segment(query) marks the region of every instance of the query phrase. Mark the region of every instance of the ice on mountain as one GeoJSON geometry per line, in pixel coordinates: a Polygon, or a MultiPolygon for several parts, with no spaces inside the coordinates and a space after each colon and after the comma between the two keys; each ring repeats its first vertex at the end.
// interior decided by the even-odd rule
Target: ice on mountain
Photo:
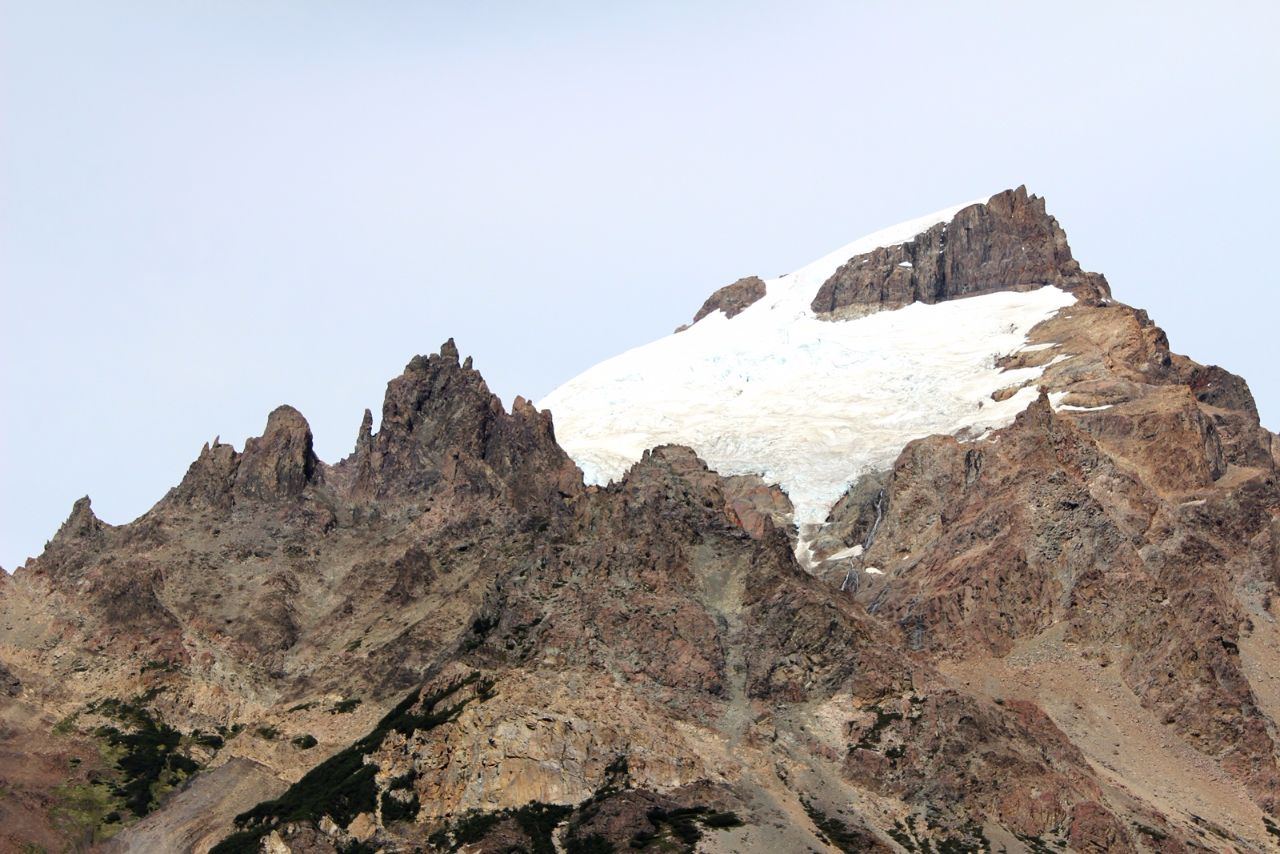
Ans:
{"type": "Polygon", "coordinates": [[[975,435],[1007,424],[1038,395],[1033,383],[1044,367],[1000,370],[991,356],[1029,349],[1025,338],[1032,327],[1074,302],[1074,296],[1052,286],[1025,292],[999,292],[929,305],[920,303],[851,320],[833,321],[815,318],[809,304],[822,283],[850,257],[908,240],[936,223],[947,221],[963,205],[862,238],[788,275],[767,281],[765,296],[731,319],[716,311],[682,332],[634,349],[596,365],[552,392],[537,405],[552,410],[558,439],[593,483],[618,480],[646,449],[665,443],[687,444],[721,474],[757,474],[786,491],[794,505],[797,525],[822,524],[831,506],[861,473],[887,468],[909,440],[934,433],[975,435]],[[990,399],[997,389],[1026,384],[1004,402],[990,399]]]}

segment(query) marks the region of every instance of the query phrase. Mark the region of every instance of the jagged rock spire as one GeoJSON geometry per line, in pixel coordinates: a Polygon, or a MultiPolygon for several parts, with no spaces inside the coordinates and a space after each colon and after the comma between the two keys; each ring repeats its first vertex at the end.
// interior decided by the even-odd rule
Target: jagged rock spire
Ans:
{"type": "Polygon", "coordinates": [[[246,441],[236,474],[235,487],[238,493],[244,496],[262,498],[284,498],[298,495],[317,476],[318,462],[313,450],[313,437],[308,423],[298,410],[286,405],[277,408],[270,414],[263,436],[246,441]]]}
{"type": "Polygon", "coordinates": [[[447,477],[476,492],[545,492],[548,488],[570,495],[581,488],[581,474],[556,443],[550,413],[540,412],[520,397],[509,414],[472,365],[470,357],[460,364],[456,343],[451,338],[442,345],[438,355],[416,356],[407,364],[404,373],[388,383],[379,432],[370,436],[367,445],[358,444],[354,460],[354,495],[364,498],[395,498],[423,492],[447,477]]]}
{"type": "Polygon", "coordinates": [[[370,409],[365,408],[360,428],[359,427],[355,449],[355,455],[367,454],[372,445],[372,414],[370,409]]]}
{"type": "Polygon", "coordinates": [[[86,495],[75,501],[68,517],[60,527],[51,542],[53,544],[91,537],[99,533],[104,529],[105,525],[96,515],[92,509],[90,497],[86,495]]]}
{"type": "Polygon", "coordinates": [[[262,436],[246,440],[244,452],[237,453],[232,446],[215,441],[205,446],[179,485],[165,499],[200,506],[229,508],[238,500],[278,500],[296,497],[309,485],[322,480],[322,469],[313,449],[313,436],[308,423],[299,411],[284,404],[270,413],[262,436]]]}

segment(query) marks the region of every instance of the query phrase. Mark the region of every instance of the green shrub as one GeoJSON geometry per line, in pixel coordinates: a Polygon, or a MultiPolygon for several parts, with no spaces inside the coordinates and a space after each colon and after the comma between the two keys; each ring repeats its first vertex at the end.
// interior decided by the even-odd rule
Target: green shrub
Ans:
{"type": "Polygon", "coordinates": [[[94,733],[113,747],[123,749],[116,765],[123,778],[113,789],[131,812],[140,817],[146,815],[155,806],[157,790],[176,785],[199,770],[199,765],[179,749],[183,737],[179,731],[155,719],[144,704],[157,695],[160,690],[152,689],[130,701],[107,699],[91,704],[90,710],[114,719],[132,728],[129,732],[110,725],[99,726],[94,733]]]}
{"type": "MultiPolygon", "coordinates": [[[[864,851],[868,843],[867,835],[850,828],[840,819],[827,815],[807,800],[802,800],[802,805],[817,829],[834,847],[849,854],[864,851]]],[[[915,842],[900,825],[896,824],[894,829],[887,831],[892,838],[909,851],[915,851],[915,842]]]]}
{"type": "Polygon", "coordinates": [[[381,815],[383,822],[387,824],[397,821],[411,821],[416,818],[420,808],[420,803],[416,793],[412,793],[407,801],[384,793],[382,799],[381,815]]]}
{"type": "Polygon", "coordinates": [[[708,828],[715,829],[728,829],[743,826],[744,823],[735,812],[717,812],[706,816],[702,820],[703,825],[708,828]]]}
{"type": "Polygon", "coordinates": [[[538,802],[532,802],[516,810],[512,814],[520,828],[528,836],[531,843],[531,854],[556,854],[552,836],[555,829],[574,809],[569,806],[546,804],[538,802]]]}
{"type": "Polygon", "coordinates": [[[870,750],[879,744],[882,732],[892,723],[904,719],[903,713],[895,711],[886,711],[878,707],[873,707],[876,719],[871,728],[865,733],[856,746],[857,748],[870,750]]]}
{"type": "Polygon", "coordinates": [[[216,734],[206,734],[199,730],[194,730],[191,734],[191,738],[196,744],[218,750],[224,746],[225,742],[223,736],[216,734]]]}
{"type": "Polygon", "coordinates": [[[567,854],[616,854],[616,847],[601,835],[593,834],[583,838],[571,837],[566,840],[565,847],[567,854]]]}
{"type": "MultiPolygon", "coordinates": [[[[463,845],[481,841],[500,820],[506,816],[504,812],[486,812],[473,811],[465,814],[456,821],[451,828],[453,838],[458,844],[463,845]]],[[[447,839],[436,847],[446,847],[447,839]]]]}
{"type": "MultiPolygon", "coordinates": [[[[435,707],[464,687],[479,681],[479,673],[474,674],[421,700],[422,711],[417,713],[410,711],[419,704],[420,690],[414,690],[381,719],[372,731],[348,747],[316,766],[276,799],[263,802],[235,817],[235,824],[240,830],[225,839],[212,849],[210,854],[238,854],[257,850],[258,840],[282,824],[294,822],[316,822],[326,814],[344,828],[360,813],[373,811],[380,795],[374,778],[379,766],[365,762],[365,758],[377,750],[388,733],[394,730],[407,735],[416,730],[425,730],[454,719],[468,703],[464,700],[438,712],[435,707]]],[[[490,681],[480,684],[486,692],[493,686],[490,681]]],[[[352,704],[348,711],[361,701],[357,699],[343,702],[352,704]]]]}

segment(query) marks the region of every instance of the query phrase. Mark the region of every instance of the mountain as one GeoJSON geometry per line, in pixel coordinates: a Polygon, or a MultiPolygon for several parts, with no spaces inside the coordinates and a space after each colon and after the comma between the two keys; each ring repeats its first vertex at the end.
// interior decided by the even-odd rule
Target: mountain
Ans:
{"type": "Polygon", "coordinates": [[[783,278],[745,277],[713,293],[687,328],[590,369],[535,405],[518,397],[508,412],[451,341],[388,383],[378,431],[366,411],[351,456],[331,465],[316,458],[304,416],[281,406],[241,451],[214,441],[152,510],[126,526],[105,525],[82,498],[40,556],[0,581],[0,846],[10,850],[357,852],[362,851],[1263,851],[1277,846],[1280,633],[1271,602],[1280,574],[1280,439],[1262,428],[1244,380],[1177,355],[1144,312],[1115,301],[1104,278],[1082,270],[1042,200],[1020,188],[871,235],[783,278]]]}
{"type": "Polygon", "coordinates": [[[560,441],[584,470],[589,483],[617,480],[645,449],[664,443],[686,444],[721,474],[758,474],[783,488],[794,505],[799,525],[817,525],[859,474],[887,469],[909,440],[936,433],[975,433],[1008,424],[1037,397],[1035,382],[1044,368],[1036,359],[1014,368],[996,357],[1022,351],[1030,330],[1078,300],[1095,305],[1110,297],[1106,281],[1079,271],[1058,225],[1044,213],[1043,202],[1021,191],[1001,194],[986,204],[963,205],[872,234],[790,274],[772,280],[744,279],[716,292],[699,311],[692,327],[604,362],[552,392],[539,404],[555,413],[560,441]]]}

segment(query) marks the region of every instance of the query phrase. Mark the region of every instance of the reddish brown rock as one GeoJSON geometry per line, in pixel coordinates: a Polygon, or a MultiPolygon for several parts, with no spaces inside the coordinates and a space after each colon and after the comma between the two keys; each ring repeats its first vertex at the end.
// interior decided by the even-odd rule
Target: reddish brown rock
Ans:
{"type": "Polygon", "coordinates": [[[298,495],[317,478],[319,462],[314,453],[312,434],[306,419],[295,408],[283,406],[271,412],[263,436],[247,440],[236,471],[235,489],[240,494],[250,498],[267,499],[287,499],[298,495]]]}
{"type": "Polygon", "coordinates": [[[1044,200],[1020,187],[959,211],[949,222],[933,226],[907,242],[851,258],[822,285],[812,302],[812,309],[821,315],[856,309],[893,308],[919,301],[931,303],[1000,290],[1027,290],[1047,285],[1062,287],[1086,301],[1095,302],[1111,296],[1106,281],[1098,274],[1084,272],[1073,258],[1063,230],[1045,210],[1044,200]]]}
{"type": "Polygon", "coordinates": [[[722,311],[727,318],[732,318],[766,295],[766,285],[758,276],[749,276],[738,280],[715,291],[704,303],[695,315],[691,323],[696,323],[717,310],[722,311]]]}
{"type": "Polygon", "coordinates": [[[581,474],[555,441],[550,413],[538,411],[520,397],[509,414],[470,364],[459,365],[457,349],[450,338],[436,355],[414,357],[401,376],[388,383],[379,432],[369,437],[363,425],[355,454],[340,464],[340,477],[351,478],[353,496],[364,499],[394,500],[430,492],[444,479],[454,490],[493,497],[501,492],[529,509],[544,499],[568,496],[581,489],[581,474]],[[541,477],[549,470],[553,477],[541,477]]]}
{"type": "Polygon", "coordinates": [[[1102,854],[1109,852],[1127,852],[1135,850],[1125,829],[1112,814],[1099,804],[1092,802],[1083,802],[1075,805],[1071,811],[1068,838],[1072,850],[1082,852],[1096,852],[1102,854]]]}
{"type": "Polygon", "coordinates": [[[896,463],[885,492],[885,519],[863,562],[889,574],[864,578],[858,595],[876,613],[897,623],[908,646],[963,656],[982,650],[1000,655],[1062,621],[1072,643],[1100,651],[1119,649],[1123,676],[1134,692],[1196,749],[1214,757],[1249,787],[1264,809],[1270,809],[1280,791],[1268,727],[1243,672],[1238,647],[1243,606],[1230,594],[1232,566],[1249,567],[1280,504],[1274,472],[1264,472],[1219,486],[1225,467],[1213,428],[1184,387],[1162,386],[1146,390],[1138,400],[1096,412],[1054,414],[1045,396],[991,441],[966,445],[940,436],[910,444],[896,463]]]}
{"type": "Polygon", "coordinates": [[[723,490],[731,521],[740,526],[756,539],[764,538],[771,528],[787,528],[794,508],[787,496],[779,487],[768,485],[757,476],[733,476],[723,480],[723,490]]]}

